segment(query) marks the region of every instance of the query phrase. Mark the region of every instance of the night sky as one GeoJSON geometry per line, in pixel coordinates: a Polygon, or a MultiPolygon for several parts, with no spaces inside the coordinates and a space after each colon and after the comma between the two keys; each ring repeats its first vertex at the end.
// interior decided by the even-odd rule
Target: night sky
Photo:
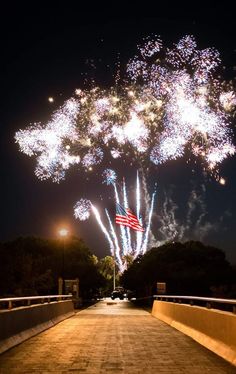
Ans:
{"type": "MultiPolygon", "coordinates": [[[[152,34],[160,35],[166,45],[170,45],[186,34],[195,35],[199,48],[214,47],[220,52],[226,80],[235,77],[236,66],[233,16],[230,10],[222,10],[221,7],[207,10],[203,15],[200,11],[181,15],[160,17],[109,17],[105,16],[89,17],[87,13],[75,13],[61,10],[59,14],[35,9],[30,16],[16,9],[6,11],[5,20],[1,25],[1,136],[0,140],[1,178],[1,211],[0,240],[9,240],[21,235],[32,235],[55,238],[60,226],[67,225],[72,234],[83,238],[95,254],[102,256],[109,254],[109,247],[94,219],[83,222],[73,219],[73,206],[80,197],[89,197],[101,208],[107,208],[114,214],[113,189],[102,184],[101,179],[102,165],[91,173],[85,173],[73,166],[67,173],[65,181],[56,184],[49,180],[45,182],[38,180],[34,174],[35,160],[19,152],[18,146],[14,140],[14,133],[34,122],[45,122],[50,118],[50,114],[66,100],[73,95],[76,88],[86,88],[85,80],[94,78],[99,86],[108,87],[114,83],[113,77],[118,60],[123,67],[136,52],[136,46],[141,43],[143,38],[152,34]],[[54,97],[55,102],[51,104],[47,101],[49,96],[54,97]]],[[[175,217],[181,227],[186,225],[190,198],[194,194],[198,196],[191,219],[191,228],[183,239],[202,240],[204,243],[214,245],[225,250],[227,257],[232,263],[236,263],[236,216],[236,181],[235,177],[236,155],[224,161],[220,167],[220,173],[226,180],[226,185],[222,186],[209,176],[202,173],[201,164],[187,165],[184,158],[169,162],[159,167],[151,166],[148,176],[148,187],[151,192],[156,181],[158,185],[158,197],[156,202],[152,230],[157,240],[161,240],[160,225],[160,217],[163,213],[164,200],[168,197],[170,211],[175,211],[175,217]],[[204,214],[200,227],[197,223],[200,214],[204,214]]],[[[116,167],[120,179],[125,175],[131,198],[134,191],[134,181],[137,169],[135,165],[122,163],[116,167]]]]}

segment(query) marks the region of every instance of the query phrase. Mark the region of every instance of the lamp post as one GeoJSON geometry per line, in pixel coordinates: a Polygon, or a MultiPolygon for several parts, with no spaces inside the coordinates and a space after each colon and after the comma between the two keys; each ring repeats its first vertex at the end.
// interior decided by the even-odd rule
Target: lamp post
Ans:
{"type": "Polygon", "coordinates": [[[65,261],[65,240],[68,235],[69,231],[67,229],[63,228],[62,227],[59,231],[59,234],[62,239],[63,243],[63,247],[62,260],[62,285],[63,283],[62,290],[63,288],[62,292],[64,295],[64,271],[65,263],[64,265],[65,261]]]}

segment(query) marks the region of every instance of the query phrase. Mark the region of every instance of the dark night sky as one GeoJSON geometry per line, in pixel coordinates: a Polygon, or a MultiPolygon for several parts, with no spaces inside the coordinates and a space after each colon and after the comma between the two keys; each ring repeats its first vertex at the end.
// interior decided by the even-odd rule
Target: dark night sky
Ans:
{"type": "MultiPolygon", "coordinates": [[[[113,200],[108,198],[107,193],[112,197],[112,190],[101,185],[100,170],[88,176],[75,168],[67,172],[67,178],[58,185],[50,181],[41,182],[34,175],[35,160],[19,152],[14,140],[15,131],[22,129],[32,122],[49,120],[50,113],[74,93],[75,88],[84,87],[84,78],[93,76],[100,85],[110,85],[113,81],[112,76],[118,57],[123,65],[135,54],[137,45],[147,36],[153,33],[161,36],[166,44],[177,42],[181,36],[192,33],[201,48],[216,47],[220,52],[223,63],[226,67],[227,78],[232,78],[236,71],[232,69],[236,65],[235,56],[234,27],[233,16],[230,9],[223,11],[220,7],[207,10],[203,15],[199,9],[192,13],[170,15],[163,17],[109,17],[104,15],[90,18],[87,13],[62,10],[56,13],[36,8],[29,17],[22,9],[20,13],[8,9],[2,16],[5,20],[1,25],[1,98],[2,108],[0,128],[1,134],[0,152],[1,166],[1,211],[0,240],[12,239],[20,235],[36,235],[48,237],[56,237],[58,227],[62,224],[67,224],[75,235],[81,236],[97,255],[109,254],[108,245],[93,219],[85,222],[76,221],[73,217],[73,205],[82,196],[92,197],[101,206],[113,209],[113,200]],[[49,104],[47,99],[50,95],[55,98],[55,104],[49,104]],[[91,68],[91,60],[95,63],[96,69],[91,68]],[[100,196],[105,197],[101,203],[100,196]]],[[[236,188],[235,172],[236,160],[235,156],[221,164],[221,173],[227,181],[226,186],[221,186],[208,176],[204,178],[198,166],[193,174],[184,160],[173,161],[164,166],[152,169],[149,175],[150,190],[156,180],[159,187],[158,201],[156,205],[153,232],[157,232],[159,222],[157,217],[163,206],[165,192],[169,194],[178,206],[176,213],[180,223],[184,224],[187,203],[191,190],[202,191],[202,183],[207,189],[202,197],[205,213],[205,227],[211,227],[203,242],[217,246],[225,250],[229,260],[236,263],[236,220],[235,216],[236,204],[235,192],[236,188]]],[[[136,170],[124,165],[118,169],[120,177],[129,175],[127,182],[134,180],[136,170]]],[[[196,231],[192,239],[200,239],[196,231]]],[[[197,220],[197,210],[193,219],[197,220]]]]}

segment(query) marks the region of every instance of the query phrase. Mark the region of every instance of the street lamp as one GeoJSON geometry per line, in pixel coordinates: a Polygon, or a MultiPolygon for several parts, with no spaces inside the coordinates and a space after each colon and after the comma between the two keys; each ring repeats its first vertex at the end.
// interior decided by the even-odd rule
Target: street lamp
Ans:
{"type": "Polygon", "coordinates": [[[62,292],[63,294],[65,290],[64,289],[64,270],[65,254],[65,240],[69,233],[69,230],[65,229],[66,228],[61,228],[58,232],[61,238],[62,238],[63,244],[63,249],[62,266],[62,281],[63,283],[62,290],[63,288],[62,292]]]}

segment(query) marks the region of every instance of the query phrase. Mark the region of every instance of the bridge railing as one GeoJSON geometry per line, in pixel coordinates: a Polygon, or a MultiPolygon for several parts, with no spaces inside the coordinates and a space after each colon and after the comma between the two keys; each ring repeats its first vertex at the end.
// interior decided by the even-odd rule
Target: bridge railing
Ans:
{"type": "Polygon", "coordinates": [[[153,298],[156,300],[178,303],[180,303],[184,302],[185,304],[194,305],[204,306],[209,309],[213,308],[223,310],[228,310],[234,312],[232,313],[236,313],[236,299],[211,298],[206,297],[190,296],[168,295],[153,295],[153,298]]]}
{"type": "Polygon", "coordinates": [[[0,300],[0,309],[2,308],[1,307],[6,308],[5,305],[6,305],[8,310],[18,307],[22,305],[26,305],[29,306],[33,304],[40,304],[49,303],[52,301],[59,301],[67,299],[72,299],[72,294],[68,294],[70,295],[56,295],[36,296],[19,297],[5,298],[1,298],[0,300]]]}

